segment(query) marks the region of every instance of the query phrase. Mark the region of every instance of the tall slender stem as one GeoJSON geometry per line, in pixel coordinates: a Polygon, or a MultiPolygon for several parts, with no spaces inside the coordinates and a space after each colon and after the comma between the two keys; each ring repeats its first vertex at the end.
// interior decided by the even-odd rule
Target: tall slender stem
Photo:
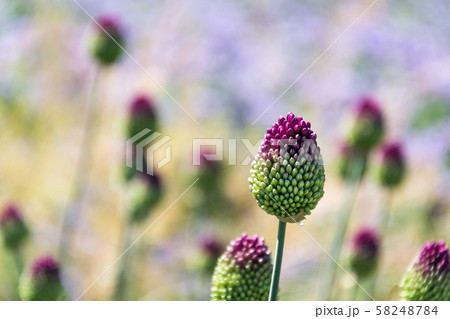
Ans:
{"type": "Polygon", "coordinates": [[[330,258],[325,268],[325,272],[324,276],[326,284],[322,285],[321,300],[331,300],[333,293],[334,284],[336,280],[337,264],[339,261],[341,250],[353,206],[356,195],[360,182],[364,166],[365,157],[361,155],[360,156],[356,156],[352,164],[351,174],[348,182],[347,182],[345,199],[338,216],[338,221],[332,247],[330,253],[334,260],[330,258]]]}
{"type": "Polygon", "coordinates": [[[379,235],[378,233],[379,241],[379,253],[377,269],[373,275],[373,279],[369,290],[369,294],[373,296],[375,293],[379,270],[381,266],[383,253],[385,245],[384,244],[384,240],[386,232],[387,231],[390,217],[391,208],[392,204],[393,192],[392,188],[389,188],[385,201],[384,205],[383,214],[381,220],[379,224],[379,235]]]}
{"type": "Polygon", "coordinates": [[[360,287],[355,283],[352,290],[352,296],[351,301],[357,301],[358,296],[360,289],[360,287]]]}
{"type": "Polygon", "coordinates": [[[96,114],[96,110],[94,100],[95,91],[98,81],[100,69],[96,67],[87,102],[85,119],[79,157],[75,170],[72,192],[73,192],[63,217],[58,253],[60,261],[64,261],[68,258],[69,248],[73,235],[74,226],[77,224],[78,218],[81,212],[84,195],[85,195],[87,175],[91,159],[92,148],[91,145],[95,126],[96,114]]]}
{"type": "Polygon", "coordinates": [[[286,222],[279,221],[276,247],[276,251],[272,276],[272,279],[270,288],[269,301],[276,301],[278,296],[278,291],[279,281],[281,270],[282,260],[284,245],[286,226],[286,222]]]}
{"type": "MultiPolygon", "coordinates": [[[[116,283],[114,290],[113,296],[113,300],[118,301],[122,301],[126,295],[126,290],[129,277],[131,256],[130,255],[131,252],[127,252],[122,256],[119,270],[117,274],[116,283]]],[[[128,223],[123,232],[122,239],[121,252],[125,251],[131,243],[133,231],[133,228],[128,223]]]]}

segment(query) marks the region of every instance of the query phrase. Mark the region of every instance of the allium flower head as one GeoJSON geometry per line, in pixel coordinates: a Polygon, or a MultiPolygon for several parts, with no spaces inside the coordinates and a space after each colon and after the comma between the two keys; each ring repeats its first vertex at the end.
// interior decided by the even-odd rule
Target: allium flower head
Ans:
{"type": "Polygon", "coordinates": [[[377,101],[370,97],[364,97],[359,100],[354,111],[354,120],[349,129],[349,134],[348,138],[350,143],[355,149],[363,152],[367,152],[378,144],[384,136],[385,130],[384,118],[380,106],[377,101]]]}
{"type": "Polygon", "coordinates": [[[379,240],[377,234],[373,230],[368,228],[364,228],[357,233],[353,239],[352,246],[352,252],[350,258],[350,265],[353,272],[361,279],[368,277],[376,269],[378,260],[379,246],[379,240]]]}
{"type": "Polygon", "coordinates": [[[250,237],[244,234],[231,242],[226,251],[219,259],[214,272],[212,280],[211,299],[215,301],[264,301],[268,300],[270,286],[272,266],[271,261],[270,252],[264,242],[263,238],[256,235],[250,237]]]}
{"type": "Polygon", "coordinates": [[[139,94],[133,98],[130,104],[129,111],[130,116],[128,124],[128,133],[129,139],[145,129],[156,130],[157,128],[157,122],[155,105],[153,100],[148,96],[143,94],[139,94]]]}
{"type": "Polygon", "coordinates": [[[195,270],[206,276],[211,276],[213,272],[216,265],[217,261],[224,249],[221,241],[217,238],[213,236],[208,236],[200,238],[199,243],[199,252],[195,254],[187,261],[191,264],[189,266],[195,270]]]}
{"type": "Polygon", "coordinates": [[[30,268],[22,274],[19,283],[19,294],[22,300],[27,301],[42,301],[61,300],[65,298],[65,293],[60,278],[60,270],[59,265],[51,256],[42,256],[34,261],[30,268]]]}
{"type": "Polygon", "coordinates": [[[124,35],[119,21],[115,17],[109,16],[102,16],[97,19],[98,24],[95,25],[95,34],[93,38],[92,46],[91,50],[94,57],[101,65],[109,65],[115,63],[122,54],[122,50],[120,46],[124,47],[124,35]]]}
{"type": "Polygon", "coordinates": [[[448,248],[443,241],[428,243],[420,251],[419,255],[405,275],[400,285],[402,299],[410,301],[450,301],[450,257],[448,248]]]}
{"type": "Polygon", "coordinates": [[[17,206],[11,205],[7,205],[4,209],[0,217],[0,231],[3,238],[3,242],[6,247],[10,249],[14,249],[21,245],[27,237],[29,232],[19,210],[17,206]]]}
{"type": "Polygon", "coordinates": [[[401,143],[395,142],[384,145],[381,151],[381,162],[379,165],[378,174],[378,178],[380,183],[385,186],[392,187],[399,185],[403,180],[406,172],[406,168],[404,152],[401,143]]]}
{"type": "Polygon", "coordinates": [[[299,222],[314,209],[324,193],[323,189],[325,180],[324,168],[319,148],[316,141],[317,135],[311,128],[310,122],[306,122],[302,117],[296,117],[293,113],[289,113],[286,118],[282,117],[268,129],[261,147],[252,164],[251,175],[249,179],[250,189],[259,206],[269,214],[274,215],[281,220],[287,222],[299,222]]]}

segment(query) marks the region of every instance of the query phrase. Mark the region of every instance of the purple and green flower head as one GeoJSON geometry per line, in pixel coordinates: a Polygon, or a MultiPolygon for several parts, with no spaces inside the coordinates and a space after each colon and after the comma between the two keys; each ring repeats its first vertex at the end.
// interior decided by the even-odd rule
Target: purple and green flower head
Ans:
{"type": "Polygon", "coordinates": [[[401,143],[397,142],[392,142],[394,143],[389,143],[383,146],[381,150],[381,157],[379,165],[378,170],[377,176],[380,183],[384,186],[390,187],[394,187],[400,185],[403,180],[406,173],[406,164],[404,152],[403,148],[401,143]]]}
{"type": "Polygon", "coordinates": [[[150,214],[153,208],[159,203],[163,196],[164,188],[160,176],[155,172],[152,174],[148,174],[145,172],[138,172],[138,175],[136,181],[138,185],[138,189],[133,200],[133,206],[130,210],[129,215],[129,222],[134,223],[138,223],[146,219],[150,214]]]}
{"type": "Polygon", "coordinates": [[[428,243],[422,248],[417,258],[404,276],[400,285],[402,299],[410,301],[450,301],[450,259],[449,250],[444,241],[428,243]]]}
{"type": "Polygon", "coordinates": [[[7,248],[11,249],[15,249],[19,247],[25,241],[28,236],[29,232],[27,227],[24,221],[21,213],[18,207],[12,204],[8,204],[4,209],[0,217],[0,229],[1,235],[3,239],[3,243],[7,248]]]}
{"type": "Polygon", "coordinates": [[[263,142],[252,164],[251,175],[249,179],[250,189],[259,206],[270,215],[274,215],[283,222],[299,222],[314,209],[324,193],[325,174],[320,149],[317,144],[317,135],[311,128],[311,123],[306,121],[301,117],[296,117],[292,112],[285,117],[281,117],[268,129],[263,142]]]}
{"type": "Polygon", "coordinates": [[[98,18],[95,27],[95,33],[92,40],[91,52],[94,58],[102,65],[110,65],[116,62],[122,54],[122,48],[125,44],[124,34],[120,23],[116,17],[105,15],[98,18]]]}
{"type": "Polygon", "coordinates": [[[265,244],[263,238],[256,235],[250,237],[246,234],[244,234],[230,243],[226,250],[219,259],[213,274],[211,293],[211,299],[215,301],[267,301],[269,294],[272,266],[269,248],[265,244]]]}
{"type": "Polygon", "coordinates": [[[364,153],[369,151],[375,147],[382,139],[385,133],[385,128],[384,117],[379,103],[371,97],[363,97],[358,101],[354,111],[354,116],[353,123],[349,126],[348,135],[348,140],[350,144],[354,149],[364,153]]]}
{"type": "Polygon", "coordinates": [[[128,135],[129,139],[142,131],[146,129],[153,131],[157,131],[157,120],[155,103],[151,97],[145,94],[137,94],[132,100],[129,107],[128,135]]]}
{"type": "Polygon", "coordinates": [[[43,256],[36,259],[32,264],[30,268],[23,273],[19,281],[19,294],[21,299],[25,301],[43,301],[62,300],[66,298],[64,289],[61,283],[60,274],[60,265],[50,256],[43,256]]]}
{"type": "Polygon", "coordinates": [[[352,271],[356,274],[358,278],[362,279],[366,278],[372,274],[375,270],[377,266],[378,261],[379,249],[379,240],[377,235],[375,231],[369,228],[364,228],[357,232],[353,239],[352,246],[352,250],[350,258],[350,266],[352,271]]]}

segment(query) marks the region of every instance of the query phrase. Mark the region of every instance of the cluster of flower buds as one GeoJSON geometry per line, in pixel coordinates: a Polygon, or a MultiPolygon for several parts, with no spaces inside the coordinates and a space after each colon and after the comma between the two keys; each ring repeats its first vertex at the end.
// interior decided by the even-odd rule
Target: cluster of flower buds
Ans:
{"type": "Polygon", "coordinates": [[[17,249],[25,241],[28,236],[29,232],[27,227],[23,219],[19,210],[17,206],[11,205],[7,205],[4,209],[0,217],[0,231],[3,238],[3,242],[5,246],[9,249],[17,249]]]}
{"type": "Polygon", "coordinates": [[[263,238],[256,235],[250,237],[244,234],[231,242],[226,251],[219,259],[212,278],[211,299],[214,301],[267,301],[269,296],[272,267],[269,248],[265,245],[263,238]]]}
{"type": "Polygon", "coordinates": [[[403,300],[414,301],[450,301],[450,257],[448,248],[443,241],[437,242],[427,243],[422,249],[411,267],[406,273],[400,285],[401,291],[401,296],[403,300]]]}
{"type": "Polygon", "coordinates": [[[368,277],[373,273],[377,266],[378,261],[379,249],[379,240],[377,234],[371,229],[365,228],[357,232],[353,239],[352,246],[352,250],[350,258],[350,266],[352,271],[356,274],[359,279],[364,279],[368,277]]]}
{"type": "Polygon", "coordinates": [[[405,175],[406,169],[405,158],[404,153],[402,147],[400,143],[390,143],[383,146],[381,150],[381,161],[379,164],[377,175],[379,181],[381,185],[388,187],[394,187],[399,185],[403,180],[405,175]]]}
{"type": "Polygon", "coordinates": [[[352,148],[362,153],[366,153],[375,147],[379,143],[380,143],[385,133],[385,129],[384,118],[382,114],[381,108],[377,101],[370,97],[365,97],[359,100],[355,110],[353,123],[350,125],[348,133],[348,142],[352,148]]]}
{"type": "Polygon", "coordinates": [[[61,282],[60,275],[60,268],[58,263],[50,256],[42,256],[34,261],[30,268],[23,273],[19,281],[19,294],[21,299],[25,301],[52,301],[63,300],[67,298],[66,294],[61,282]]]}
{"type": "Polygon", "coordinates": [[[316,140],[317,136],[311,128],[310,122],[306,122],[302,117],[296,117],[292,112],[285,117],[281,117],[268,129],[261,147],[252,164],[251,175],[249,179],[250,189],[259,206],[269,214],[274,215],[282,221],[287,222],[298,222],[304,219],[317,204],[324,194],[325,173],[321,155],[316,140]]]}
{"type": "Polygon", "coordinates": [[[101,16],[97,21],[96,29],[92,41],[91,51],[94,58],[102,65],[110,65],[116,62],[122,54],[122,48],[125,44],[125,40],[122,28],[117,18],[110,16],[101,16]]]}

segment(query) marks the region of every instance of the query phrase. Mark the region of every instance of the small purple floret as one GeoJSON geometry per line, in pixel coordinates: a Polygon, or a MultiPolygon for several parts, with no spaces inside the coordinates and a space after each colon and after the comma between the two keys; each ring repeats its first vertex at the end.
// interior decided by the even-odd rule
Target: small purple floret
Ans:
{"type": "Polygon", "coordinates": [[[96,25],[98,31],[102,32],[106,31],[110,34],[119,34],[121,31],[121,26],[118,18],[109,15],[106,15],[102,16],[97,19],[98,25],[96,25]]]}
{"type": "Polygon", "coordinates": [[[382,121],[383,117],[380,104],[375,100],[371,97],[362,97],[358,102],[355,109],[355,114],[357,118],[362,117],[367,117],[371,119],[369,120],[376,121],[382,121]]]}
{"type": "Polygon", "coordinates": [[[415,263],[415,267],[425,276],[429,274],[446,274],[450,273],[450,261],[449,250],[443,241],[438,243],[436,242],[428,243],[424,246],[420,252],[417,262],[415,263]]]}
{"type": "Polygon", "coordinates": [[[220,242],[214,237],[205,237],[200,240],[200,244],[202,251],[213,258],[218,258],[221,254],[223,252],[224,248],[221,242],[220,242]]]}
{"type": "Polygon", "coordinates": [[[42,256],[34,261],[31,268],[31,275],[34,277],[38,277],[42,276],[46,278],[52,277],[58,277],[59,275],[59,264],[50,256],[42,256]]]}
{"type": "Polygon", "coordinates": [[[227,249],[227,255],[230,259],[234,260],[239,267],[244,267],[254,265],[261,265],[270,262],[270,252],[268,248],[264,242],[264,238],[255,235],[251,237],[244,233],[241,237],[233,241],[227,249]]]}
{"type": "Polygon", "coordinates": [[[311,140],[316,141],[317,135],[312,131],[310,122],[305,122],[301,116],[297,117],[292,113],[288,113],[287,117],[280,116],[277,122],[272,125],[272,128],[268,129],[261,147],[258,153],[265,159],[272,159],[274,155],[280,155],[280,148],[282,144],[288,145],[287,151],[292,155],[296,153],[300,148],[304,146],[306,140],[311,140]]]}
{"type": "Polygon", "coordinates": [[[404,161],[404,154],[402,146],[399,142],[395,142],[384,145],[381,152],[382,159],[383,161],[387,161],[399,163],[399,162],[403,163],[404,161]]]}
{"type": "Polygon", "coordinates": [[[4,225],[12,221],[19,221],[23,218],[22,217],[18,208],[18,207],[12,204],[8,204],[4,209],[0,217],[0,225],[4,225]]]}
{"type": "Polygon", "coordinates": [[[154,104],[153,100],[149,97],[145,95],[142,94],[135,97],[130,105],[130,113],[132,117],[136,117],[150,115],[154,115],[155,113],[154,108],[154,104]]]}
{"type": "Polygon", "coordinates": [[[379,246],[379,242],[378,237],[375,231],[369,228],[364,228],[357,233],[353,239],[353,247],[356,253],[368,255],[376,257],[378,253],[379,246]]]}

